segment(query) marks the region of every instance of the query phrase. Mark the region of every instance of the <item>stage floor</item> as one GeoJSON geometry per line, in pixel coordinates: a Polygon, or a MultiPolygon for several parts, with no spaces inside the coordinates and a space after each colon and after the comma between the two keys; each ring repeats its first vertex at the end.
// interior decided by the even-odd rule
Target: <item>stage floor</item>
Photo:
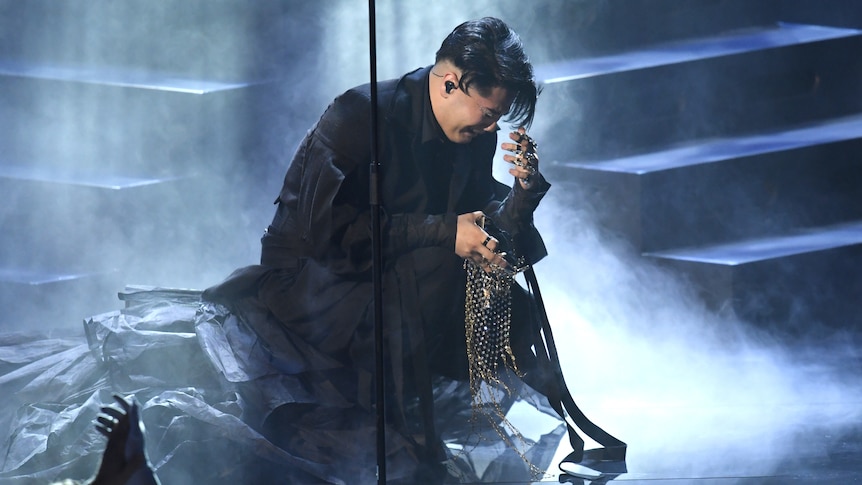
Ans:
{"type": "MultiPolygon", "coordinates": [[[[705,375],[701,387],[688,382],[688,396],[681,387],[677,392],[663,392],[671,387],[656,387],[654,394],[646,387],[632,389],[633,393],[623,399],[611,399],[582,406],[588,414],[599,415],[600,424],[629,445],[626,463],[609,465],[609,472],[594,480],[562,475],[554,466],[540,483],[559,482],[581,484],[614,482],[649,485],[662,484],[744,485],[765,484],[841,484],[862,483],[862,401],[858,379],[861,360],[847,347],[796,350],[800,357],[786,373],[781,373],[775,360],[752,360],[744,364],[731,366],[740,372],[724,374],[723,382],[717,383],[714,375],[705,375]],[[723,394],[719,387],[727,385],[723,394]]],[[[565,444],[558,452],[558,459],[570,450],[565,444]]]]}

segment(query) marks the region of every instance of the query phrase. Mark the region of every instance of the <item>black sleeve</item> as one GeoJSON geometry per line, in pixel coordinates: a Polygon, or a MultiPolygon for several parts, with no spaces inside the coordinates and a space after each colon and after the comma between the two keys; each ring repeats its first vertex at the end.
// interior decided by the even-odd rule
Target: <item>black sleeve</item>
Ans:
{"type": "MultiPolygon", "coordinates": [[[[371,270],[371,215],[369,195],[370,149],[368,124],[370,100],[366,92],[351,90],[334,101],[300,147],[291,165],[279,202],[293,204],[296,222],[292,225],[299,232],[303,245],[312,257],[338,274],[357,274],[371,270]]],[[[394,257],[415,248],[439,245],[453,246],[457,220],[453,215],[383,214],[382,220],[385,257],[394,257]]]]}

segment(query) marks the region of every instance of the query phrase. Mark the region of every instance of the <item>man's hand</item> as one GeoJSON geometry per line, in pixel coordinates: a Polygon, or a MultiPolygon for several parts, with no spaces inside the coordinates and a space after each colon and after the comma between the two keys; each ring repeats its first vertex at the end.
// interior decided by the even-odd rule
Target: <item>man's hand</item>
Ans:
{"type": "Polygon", "coordinates": [[[531,178],[537,174],[539,169],[539,159],[537,151],[537,144],[526,133],[525,128],[521,127],[510,133],[509,138],[515,143],[502,143],[501,148],[513,154],[504,154],[503,159],[512,165],[508,172],[515,177],[524,189],[528,189],[532,184],[531,178]]]}
{"type": "Polygon", "coordinates": [[[505,268],[507,264],[501,254],[494,253],[499,241],[487,234],[478,224],[486,216],[480,211],[458,215],[455,248],[456,254],[462,258],[471,260],[489,271],[491,263],[505,268]]]}

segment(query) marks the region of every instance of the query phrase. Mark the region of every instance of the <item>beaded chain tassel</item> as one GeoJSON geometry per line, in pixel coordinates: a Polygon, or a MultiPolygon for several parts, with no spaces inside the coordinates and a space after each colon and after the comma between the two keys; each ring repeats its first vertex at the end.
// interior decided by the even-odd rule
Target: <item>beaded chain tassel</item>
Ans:
{"type": "Polygon", "coordinates": [[[464,265],[467,276],[465,310],[465,330],[471,395],[473,399],[472,406],[474,417],[479,414],[484,415],[501,439],[521,456],[535,474],[543,473],[532,465],[521,450],[527,445],[527,441],[508,419],[495,393],[487,388],[483,392],[482,384],[487,383],[501,388],[511,397],[512,391],[499,377],[500,366],[505,366],[521,377],[510,343],[511,319],[511,287],[514,282],[514,275],[498,267],[491,267],[491,271],[487,271],[471,260],[465,260],[464,265]],[[521,446],[516,447],[516,440],[521,446]]]}
{"type": "Polygon", "coordinates": [[[517,366],[510,344],[511,314],[511,301],[510,290],[513,283],[513,276],[499,269],[487,272],[471,260],[465,260],[465,268],[467,275],[465,310],[467,353],[470,373],[471,389],[478,392],[478,386],[484,381],[502,384],[497,377],[497,369],[500,364],[508,365],[517,372],[517,366]]]}

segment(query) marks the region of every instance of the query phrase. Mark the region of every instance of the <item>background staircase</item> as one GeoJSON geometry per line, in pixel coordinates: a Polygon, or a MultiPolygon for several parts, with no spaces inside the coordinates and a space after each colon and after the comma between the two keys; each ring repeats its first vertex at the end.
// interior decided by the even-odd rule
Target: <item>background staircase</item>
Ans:
{"type": "MultiPolygon", "coordinates": [[[[545,84],[541,108],[561,114],[541,127],[547,139],[572,141],[550,147],[551,164],[544,165],[573,207],[587,208],[606,233],[623,241],[635,252],[687,279],[714,309],[736,315],[784,337],[823,335],[822,329],[855,330],[860,319],[854,305],[862,287],[862,54],[862,7],[834,1],[831,16],[806,2],[739,2],[731,20],[718,14],[719,21],[670,37],[657,35],[618,45],[609,52],[547,63],[538,71],[545,84]],[[820,24],[807,22],[813,16],[820,24]]],[[[734,2],[684,2],[689,9],[702,11],[693,18],[709,19],[709,10],[729,6],[734,2]]],[[[645,9],[638,18],[654,21],[645,9]]],[[[543,159],[548,160],[548,143],[543,145],[543,159]]]]}
{"type": "MultiPolygon", "coordinates": [[[[533,131],[542,146],[543,168],[573,208],[590,211],[604,232],[626,243],[635,253],[688,279],[710,305],[785,334],[805,334],[819,325],[852,330],[858,324],[854,304],[860,288],[862,104],[862,6],[851,0],[539,0],[525,12],[523,2],[404,1],[378,5],[381,79],[430,62],[442,37],[458,22],[486,14],[503,17],[521,34],[545,85],[533,131]]],[[[129,283],[203,289],[238,267],[257,261],[259,235],[272,214],[271,204],[293,147],[336,93],[367,80],[366,3],[349,0],[327,2],[196,0],[154,2],[102,0],[76,2],[0,0],[0,191],[7,203],[0,205],[0,328],[78,327],[82,317],[118,308],[117,292],[129,283]]]]}
{"type": "Polygon", "coordinates": [[[264,168],[255,166],[254,154],[261,138],[270,134],[261,113],[269,108],[262,101],[281,89],[285,76],[279,69],[301,55],[285,53],[295,24],[312,17],[292,2],[267,2],[248,9],[233,2],[198,0],[158,3],[130,1],[61,2],[0,0],[0,190],[6,201],[0,208],[0,328],[63,329],[79,332],[82,318],[119,308],[117,293],[130,283],[202,288],[218,281],[239,265],[255,263],[256,241],[264,225],[257,223],[257,234],[242,226],[248,207],[248,193],[264,168]]]}

